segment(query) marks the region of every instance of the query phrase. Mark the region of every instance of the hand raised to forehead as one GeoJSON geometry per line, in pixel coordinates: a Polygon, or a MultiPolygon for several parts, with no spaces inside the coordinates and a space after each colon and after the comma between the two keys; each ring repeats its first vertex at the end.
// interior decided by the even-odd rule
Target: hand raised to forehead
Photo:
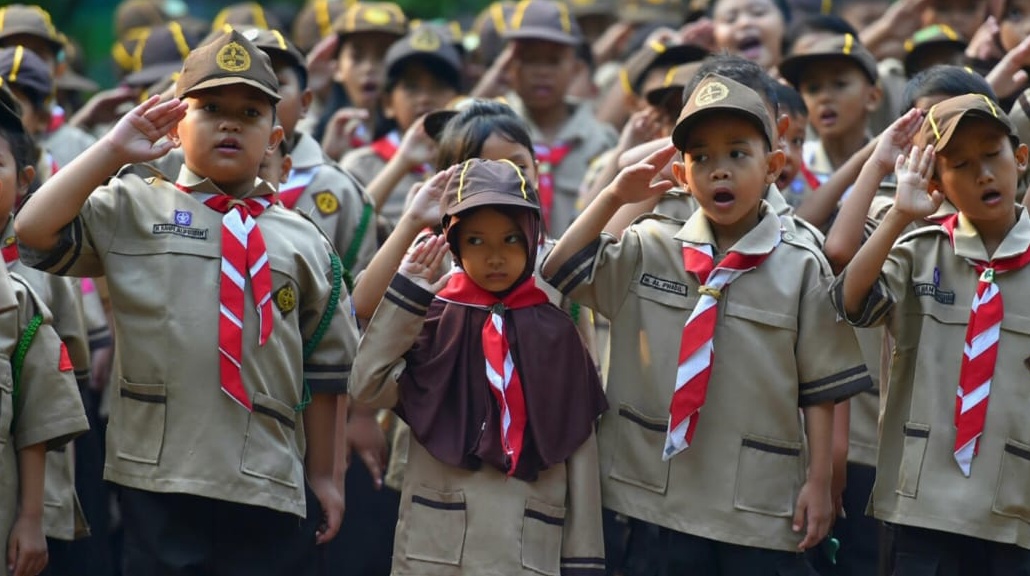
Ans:
{"type": "Polygon", "coordinates": [[[177,123],[186,115],[187,103],[174,99],[159,104],[160,96],[156,95],[134,108],[119,120],[113,129],[104,138],[125,163],[144,162],[156,159],[168,153],[176,144],[170,140],[162,140],[177,123]]]}
{"type": "Polygon", "coordinates": [[[925,147],[913,146],[908,156],[899,155],[896,162],[897,188],[894,208],[910,217],[918,219],[924,218],[934,214],[941,205],[945,197],[938,191],[929,191],[930,180],[934,171],[934,161],[935,153],[932,144],[925,147]]]}
{"type": "Polygon", "coordinates": [[[614,195],[624,203],[633,203],[640,202],[652,197],[658,196],[670,190],[674,184],[666,179],[655,180],[677,152],[672,143],[656,151],[641,161],[622,170],[609,187],[614,195]]]}

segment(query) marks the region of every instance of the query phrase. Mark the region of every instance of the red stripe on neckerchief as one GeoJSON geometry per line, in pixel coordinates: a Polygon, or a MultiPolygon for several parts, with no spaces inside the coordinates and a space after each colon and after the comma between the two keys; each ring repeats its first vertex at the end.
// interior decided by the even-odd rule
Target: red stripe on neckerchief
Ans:
{"type": "MultiPolygon", "coordinates": [[[[398,152],[401,141],[400,134],[396,131],[392,131],[369,145],[376,154],[385,162],[389,162],[398,152]]],[[[428,173],[432,171],[432,166],[426,164],[412,168],[412,172],[420,175],[428,173]]]]}
{"type": "Polygon", "coordinates": [[[538,165],[538,190],[540,198],[542,217],[546,228],[550,230],[550,220],[554,201],[555,187],[554,172],[565,158],[571,152],[571,146],[561,143],[550,146],[539,144],[534,144],[534,151],[538,165]]]}
{"type": "Polygon", "coordinates": [[[278,198],[286,208],[292,210],[295,206],[301,195],[312,181],[317,173],[319,166],[305,168],[292,168],[287,181],[282,187],[278,193],[278,198]]]}
{"type": "Polygon", "coordinates": [[[663,459],[668,460],[691,445],[697,425],[700,410],[705,401],[714,358],[714,334],[717,322],[717,306],[724,290],[737,278],[761,265],[780,241],[779,234],[775,243],[767,253],[748,255],[730,251],[718,266],[714,265],[712,246],[704,244],[683,243],[683,256],[685,271],[696,275],[701,285],[698,290],[701,295],[682,331],[675,385],[670,406],[670,413],[663,459]]]}
{"type": "Polygon", "coordinates": [[[522,383],[512,358],[505,325],[505,311],[544,304],[549,301],[545,293],[537,288],[532,277],[524,281],[509,294],[501,298],[475,284],[464,272],[458,271],[452,275],[447,284],[437,295],[439,299],[456,304],[483,308],[490,311],[482,330],[482,341],[487,379],[500,411],[502,445],[509,460],[508,476],[512,476],[516,470],[523,447],[526,423],[526,409],[522,383]]]}
{"type": "MultiPolygon", "coordinates": [[[[1022,268],[1030,262],[1030,250],[1019,255],[985,262],[967,258],[967,262],[973,267],[979,275],[976,293],[972,302],[966,335],[957,391],[955,411],[956,438],[954,446],[954,456],[962,472],[966,477],[970,476],[972,459],[978,452],[979,441],[985,426],[989,395],[997,360],[1001,324],[1004,313],[1003,299],[995,280],[996,275],[1022,268]]],[[[958,213],[943,219],[941,225],[945,229],[954,249],[954,230],[958,220],[958,213]]]]}
{"type": "MultiPolygon", "coordinates": [[[[222,252],[219,294],[220,308],[219,331],[220,372],[222,389],[234,400],[250,411],[253,406],[242,381],[241,368],[243,345],[243,327],[246,277],[251,279],[253,296],[260,323],[259,346],[263,346],[271,335],[273,326],[272,281],[265,242],[256,219],[275,200],[272,195],[240,199],[223,194],[208,194],[193,192],[194,196],[210,208],[222,214],[222,252]]],[[[189,190],[177,184],[180,189],[189,190]]]]}
{"type": "Polygon", "coordinates": [[[2,254],[3,260],[9,267],[19,260],[19,249],[16,241],[0,248],[0,254],[2,254]]]}
{"type": "Polygon", "coordinates": [[[62,106],[54,105],[51,109],[51,114],[47,129],[48,134],[55,132],[65,124],[66,118],[66,113],[62,106]]]}
{"type": "Polygon", "coordinates": [[[819,188],[820,182],[814,173],[802,162],[799,170],[805,180],[810,188],[813,191],[819,188]]]}

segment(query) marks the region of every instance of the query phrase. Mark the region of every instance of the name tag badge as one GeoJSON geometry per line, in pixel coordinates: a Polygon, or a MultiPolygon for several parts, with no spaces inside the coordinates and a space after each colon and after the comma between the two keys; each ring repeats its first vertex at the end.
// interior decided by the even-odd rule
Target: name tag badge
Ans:
{"type": "Polygon", "coordinates": [[[930,283],[914,283],[913,289],[917,297],[930,297],[940,304],[949,305],[954,305],[955,301],[955,295],[954,291],[948,291],[940,289],[937,285],[930,283]]]}
{"type": "Polygon", "coordinates": [[[689,293],[687,285],[671,280],[664,279],[645,273],[640,280],[641,285],[661,291],[685,296],[689,293]]]}

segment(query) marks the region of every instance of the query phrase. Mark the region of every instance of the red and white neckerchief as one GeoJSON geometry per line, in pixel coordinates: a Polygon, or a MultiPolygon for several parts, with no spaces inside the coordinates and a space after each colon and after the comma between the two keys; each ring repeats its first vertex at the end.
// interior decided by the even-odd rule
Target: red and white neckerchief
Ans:
{"type": "Polygon", "coordinates": [[[534,144],[534,152],[538,165],[538,192],[540,197],[541,215],[547,229],[551,226],[551,215],[554,202],[555,187],[554,172],[571,150],[571,146],[564,143],[557,143],[551,146],[540,144],[534,144]]]}
{"type": "Polygon", "coordinates": [[[816,176],[807,166],[804,162],[802,162],[799,171],[811,190],[814,191],[818,189],[820,185],[819,179],[816,176]]]}
{"type": "MultiPolygon", "coordinates": [[[[401,137],[398,131],[392,131],[381,138],[373,142],[369,145],[376,154],[384,161],[389,162],[398,152],[401,141],[401,137]]],[[[421,175],[433,172],[433,167],[427,163],[412,169],[412,172],[421,175]]]]}
{"type": "Polygon", "coordinates": [[[51,115],[47,130],[48,133],[54,133],[64,125],[66,121],[66,111],[60,106],[55,104],[51,108],[51,115]]]}
{"type": "Polygon", "coordinates": [[[701,295],[682,332],[675,386],[670,406],[670,415],[663,459],[668,460],[691,445],[698,421],[699,412],[705,401],[714,358],[714,336],[717,320],[717,305],[724,289],[739,277],[761,265],[781,240],[778,232],[775,242],[767,252],[759,254],[743,254],[731,251],[716,268],[711,245],[684,242],[683,255],[685,270],[696,275],[701,285],[698,290],[701,295]]]}
{"type": "MultiPolygon", "coordinates": [[[[953,456],[965,477],[970,477],[972,459],[978,453],[979,441],[984,429],[990,391],[998,355],[998,345],[1004,309],[1002,296],[995,282],[995,275],[1020,269],[1030,263],[1030,249],[1019,255],[985,262],[967,258],[968,262],[980,276],[971,306],[957,391],[955,414],[956,437],[953,456]]],[[[954,248],[954,230],[958,220],[958,214],[952,214],[941,222],[954,248]]]]}
{"type": "Polygon", "coordinates": [[[301,195],[307,187],[313,180],[318,171],[319,166],[304,168],[295,168],[291,169],[287,182],[283,184],[278,193],[278,198],[286,208],[292,210],[295,206],[301,195]]]}
{"type": "Polygon", "coordinates": [[[505,328],[504,311],[545,304],[549,301],[545,293],[537,288],[532,277],[524,281],[509,294],[501,298],[475,284],[464,272],[456,271],[443,289],[437,294],[437,298],[452,303],[488,309],[489,315],[482,329],[482,343],[485,359],[486,375],[500,412],[501,441],[510,463],[507,473],[511,477],[516,470],[523,446],[526,423],[526,409],[522,383],[513,361],[505,328]]]}
{"type": "Polygon", "coordinates": [[[273,326],[272,280],[265,240],[255,219],[274,202],[274,196],[269,195],[240,199],[223,194],[191,193],[210,208],[223,214],[221,239],[222,243],[221,272],[219,286],[220,311],[219,326],[220,377],[222,389],[233,399],[248,410],[252,411],[252,403],[242,382],[241,367],[243,344],[243,326],[246,277],[251,279],[253,296],[260,322],[259,345],[263,346],[271,335],[273,326]]]}
{"type": "Polygon", "coordinates": [[[0,254],[9,268],[11,265],[18,261],[20,257],[17,243],[13,236],[8,239],[5,239],[4,244],[0,250],[0,254]]]}

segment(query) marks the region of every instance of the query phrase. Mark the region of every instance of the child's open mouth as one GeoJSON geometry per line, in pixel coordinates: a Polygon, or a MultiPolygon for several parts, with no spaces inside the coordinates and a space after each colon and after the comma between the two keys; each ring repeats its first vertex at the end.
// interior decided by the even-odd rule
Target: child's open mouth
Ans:
{"type": "Polygon", "coordinates": [[[831,126],[837,122],[838,115],[835,111],[831,110],[825,110],[819,114],[819,122],[824,126],[831,126]]]}
{"type": "Polygon", "coordinates": [[[983,194],[981,198],[984,203],[988,205],[995,205],[1002,201],[1002,196],[1000,192],[992,190],[983,194]]]}
{"type": "Polygon", "coordinates": [[[728,191],[717,191],[713,197],[714,202],[719,206],[725,206],[733,203],[735,199],[734,195],[728,191]]]}
{"type": "Polygon", "coordinates": [[[747,36],[738,43],[738,50],[743,58],[750,59],[757,58],[760,54],[763,48],[760,38],[756,36],[747,36]]]}
{"type": "Polygon", "coordinates": [[[238,140],[234,138],[226,138],[219,142],[216,148],[218,151],[225,152],[235,152],[241,150],[241,146],[238,140]]]}

